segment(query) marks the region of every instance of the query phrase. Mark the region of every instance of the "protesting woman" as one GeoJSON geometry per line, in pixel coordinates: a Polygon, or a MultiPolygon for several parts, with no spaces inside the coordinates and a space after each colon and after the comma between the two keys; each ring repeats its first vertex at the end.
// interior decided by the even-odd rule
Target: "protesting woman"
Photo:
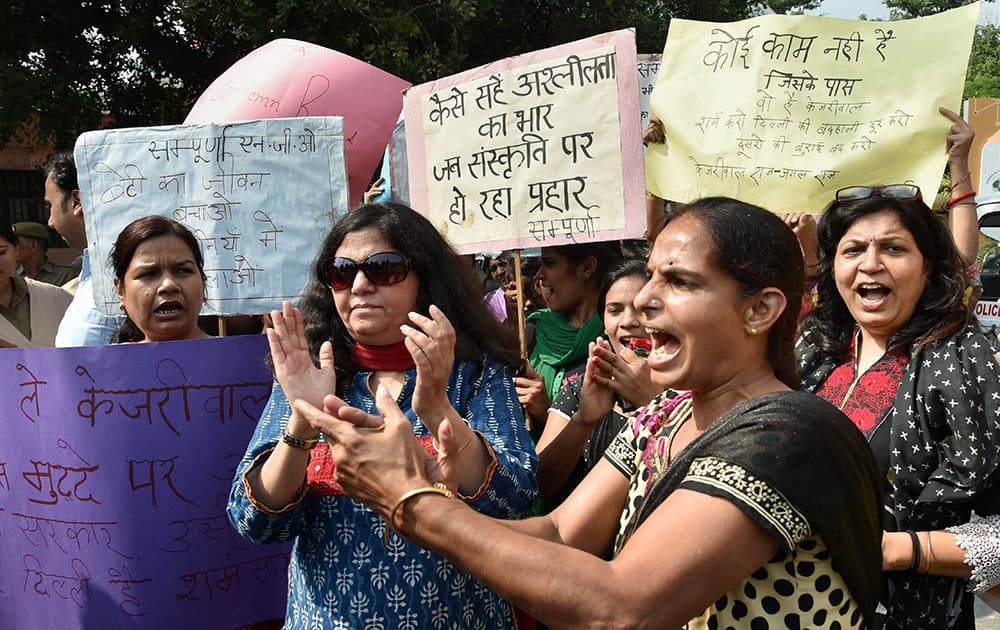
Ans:
{"type": "Polygon", "coordinates": [[[633,300],[647,281],[646,260],[630,258],[611,268],[605,276],[599,296],[598,311],[603,317],[605,339],[599,338],[590,345],[590,360],[596,367],[590,379],[584,379],[584,365],[564,377],[565,384],[556,397],[549,412],[543,433],[537,445],[539,493],[543,497],[553,497],[556,502],[563,500],[601,459],[606,448],[626,423],[625,414],[648,402],[663,390],[651,380],[650,370],[644,358],[648,351],[648,335],[640,322],[640,315],[633,300]]]}
{"type": "Polygon", "coordinates": [[[115,337],[115,342],[153,342],[209,338],[198,326],[198,317],[205,298],[205,282],[204,263],[197,239],[186,227],[177,221],[160,216],[152,215],[135,220],[123,229],[116,240],[110,256],[115,275],[114,284],[126,318],[115,337]]]}
{"type": "Polygon", "coordinates": [[[546,247],[541,248],[540,266],[534,277],[548,306],[530,314],[527,318],[528,350],[530,369],[516,378],[517,392],[526,413],[537,421],[532,426],[534,436],[540,435],[543,427],[541,422],[547,415],[550,405],[562,386],[565,375],[586,361],[589,344],[603,331],[603,324],[597,310],[601,281],[607,270],[622,257],[618,243],[605,242],[546,247]]]}
{"type": "Polygon", "coordinates": [[[657,397],[634,417],[599,463],[563,504],[549,515],[517,522],[492,520],[451,499],[460,464],[451,457],[462,441],[451,435],[450,421],[438,432],[445,456],[433,462],[415,441],[409,425],[384,390],[377,394],[382,418],[360,410],[333,396],[325,397],[323,411],[302,400],[294,405],[310,424],[336,440],[332,450],[342,486],[381,514],[395,531],[456,562],[548,626],[655,628],[777,627],[860,628],[872,622],[879,579],[878,483],[871,455],[860,435],[838,410],[813,396],[798,391],[793,349],[804,271],[796,237],[774,214],[737,201],[712,197],[675,210],[657,238],[648,267],[652,277],[635,299],[654,346],[647,362],[659,386],[692,391],[689,397],[657,397]],[[607,562],[596,556],[617,538],[614,558],[607,562]]]}
{"type": "Polygon", "coordinates": [[[946,225],[934,216],[915,185],[904,184],[884,186],[857,186],[841,189],[819,223],[818,303],[803,323],[800,369],[805,387],[840,407],[867,438],[884,484],[883,538],[879,558],[886,572],[882,598],[886,628],[975,628],[972,593],[1000,583],[996,518],[969,523],[973,510],[982,516],[1000,514],[1000,376],[988,338],[979,330],[964,294],[968,283],[963,262],[946,225]]]}
{"type": "MultiPolygon", "coordinates": [[[[267,332],[277,382],[234,480],[228,509],[230,520],[245,538],[258,543],[295,541],[290,568],[286,628],[390,627],[394,628],[459,627],[507,628],[515,626],[511,605],[437,554],[427,552],[391,533],[378,513],[344,494],[338,482],[340,461],[331,457],[335,442],[321,435],[290,402],[301,401],[320,406],[324,396],[335,393],[354,407],[375,413],[375,391],[384,391],[427,452],[438,453],[434,437],[450,426],[449,438],[459,442],[449,455],[462,472],[456,478],[456,493],[473,509],[501,518],[520,518],[536,491],[535,458],[509,371],[520,363],[516,345],[487,311],[467,267],[427,219],[403,205],[380,203],[361,206],[338,221],[322,245],[300,312],[289,304],[271,314],[275,328],[267,332]]],[[[385,450],[379,457],[398,462],[398,454],[385,450]]]]}

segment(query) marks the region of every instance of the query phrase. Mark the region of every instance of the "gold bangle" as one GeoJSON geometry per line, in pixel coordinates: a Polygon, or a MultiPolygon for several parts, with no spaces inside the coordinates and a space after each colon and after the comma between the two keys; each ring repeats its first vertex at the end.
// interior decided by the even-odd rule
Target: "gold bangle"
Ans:
{"type": "Polygon", "coordinates": [[[483,482],[473,495],[464,495],[459,489],[458,497],[466,502],[470,502],[478,500],[487,490],[492,480],[494,474],[498,466],[498,462],[495,454],[488,440],[479,432],[474,430],[474,434],[478,437],[485,449],[489,460],[484,476],[483,482]]]}
{"type": "Polygon", "coordinates": [[[421,494],[434,493],[442,495],[449,499],[455,498],[455,495],[444,483],[438,482],[430,486],[422,487],[410,490],[402,495],[398,500],[392,509],[388,518],[385,522],[384,537],[384,544],[389,545],[389,534],[391,530],[391,525],[394,523],[397,512],[405,502],[413,497],[421,494]]]}
{"type": "MultiPolygon", "coordinates": [[[[468,440],[458,449],[453,453],[447,453],[446,456],[458,455],[460,453],[468,447],[476,436],[475,431],[470,428],[470,436],[468,440]]],[[[441,452],[440,445],[437,443],[436,438],[432,437],[432,444],[436,451],[441,452]]]]}

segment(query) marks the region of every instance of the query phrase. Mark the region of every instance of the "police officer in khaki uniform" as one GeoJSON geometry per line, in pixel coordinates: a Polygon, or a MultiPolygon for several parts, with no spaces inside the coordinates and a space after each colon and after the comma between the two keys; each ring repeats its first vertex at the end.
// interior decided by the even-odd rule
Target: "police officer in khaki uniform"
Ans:
{"type": "Polygon", "coordinates": [[[47,252],[50,241],[49,229],[40,223],[28,222],[18,222],[13,226],[18,238],[17,253],[17,261],[19,265],[19,274],[41,282],[61,286],[79,275],[81,267],[79,260],[71,265],[59,264],[48,260],[47,252]]]}

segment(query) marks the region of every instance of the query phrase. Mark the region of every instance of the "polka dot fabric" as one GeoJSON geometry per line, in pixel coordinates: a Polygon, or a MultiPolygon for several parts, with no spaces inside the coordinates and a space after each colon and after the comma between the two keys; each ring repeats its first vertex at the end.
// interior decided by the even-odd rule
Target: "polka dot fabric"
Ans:
{"type": "Polygon", "coordinates": [[[789,553],[764,565],[742,583],[721,597],[701,615],[684,626],[685,630],[770,629],[843,629],[864,627],[863,615],[840,576],[833,568],[828,550],[816,535],[803,540],[789,553]]]}

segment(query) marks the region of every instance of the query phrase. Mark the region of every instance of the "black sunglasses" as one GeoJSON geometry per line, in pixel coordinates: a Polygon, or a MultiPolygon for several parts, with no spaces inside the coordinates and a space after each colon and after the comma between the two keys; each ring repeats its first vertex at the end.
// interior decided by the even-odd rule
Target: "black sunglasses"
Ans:
{"type": "Polygon", "coordinates": [[[409,260],[401,254],[396,252],[382,252],[371,255],[359,263],[351,259],[343,257],[338,257],[322,265],[320,280],[328,287],[334,290],[343,290],[352,286],[359,269],[372,284],[379,286],[390,286],[401,282],[406,279],[411,269],[409,260]]]}
{"type": "Polygon", "coordinates": [[[842,188],[836,192],[836,202],[845,203],[867,199],[873,197],[889,198],[907,201],[912,200],[918,200],[922,198],[921,192],[918,186],[910,184],[895,184],[883,186],[853,186],[842,188]]]}

